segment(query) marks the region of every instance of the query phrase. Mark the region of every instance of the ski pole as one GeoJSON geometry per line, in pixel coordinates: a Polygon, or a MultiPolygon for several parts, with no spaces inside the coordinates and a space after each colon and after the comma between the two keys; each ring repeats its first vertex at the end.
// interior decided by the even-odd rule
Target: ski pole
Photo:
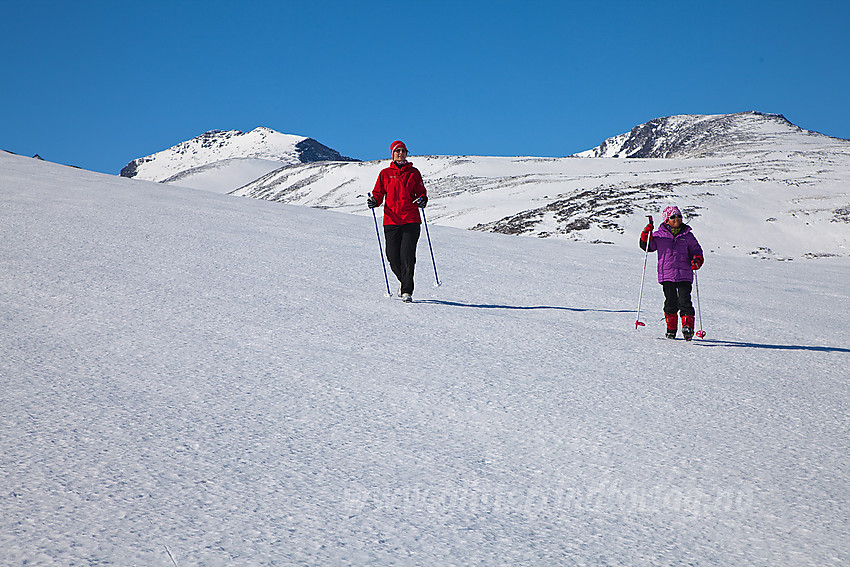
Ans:
{"type": "Polygon", "coordinates": [[[435,276],[435,287],[441,286],[441,283],[437,274],[437,270],[432,246],[430,237],[426,218],[424,212],[424,208],[421,208],[421,212],[426,231],[426,235],[428,242],[432,260],[435,276]]]}
{"type": "MultiPolygon", "coordinates": [[[[642,301],[642,294],[644,285],[645,275],[646,268],[647,264],[649,244],[651,240],[652,234],[650,231],[645,250],[645,255],[642,275],[639,298],[639,302],[637,310],[637,315],[635,325],[635,329],[641,326],[645,326],[645,324],[640,321],[640,313],[642,301]]],[[[652,225],[653,221],[652,216],[646,215],[649,220],[649,224],[652,225]]]]}
{"type": "Polygon", "coordinates": [[[699,316],[699,330],[694,334],[699,338],[704,338],[706,334],[703,328],[702,320],[701,315],[701,310],[699,296],[699,290],[697,273],[698,272],[694,271],[694,280],[696,292],[697,308],[699,316]]]}
{"type": "Polygon", "coordinates": [[[378,241],[380,258],[385,277],[386,286],[387,290],[387,296],[392,298],[392,293],[391,293],[386,269],[386,265],[384,261],[384,256],[376,215],[374,208],[372,208],[373,216],[374,221],[376,230],[376,234],[378,241]]]}

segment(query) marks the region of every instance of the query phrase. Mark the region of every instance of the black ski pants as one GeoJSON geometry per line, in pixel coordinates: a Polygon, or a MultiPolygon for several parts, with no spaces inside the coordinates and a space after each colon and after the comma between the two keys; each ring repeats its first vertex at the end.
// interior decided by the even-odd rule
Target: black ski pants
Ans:
{"type": "Polygon", "coordinates": [[[691,296],[692,286],[691,282],[684,281],[682,282],[662,282],[665,299],[664,308],[665,313],[674,315],[678,312],[683,316],[688,315],[692,316],[695,315],[695,310],[692,304],[691,296]]]}
{"type": "Polygon", "coordinates": [[[384,225],[387,257],[392,271],[400,282],[401,286],[400,293],[407,293],[412,294],[414,289],[414,270],[416,259],[416,250],[421,228],[419,222],[400,225],[384,225]]]}

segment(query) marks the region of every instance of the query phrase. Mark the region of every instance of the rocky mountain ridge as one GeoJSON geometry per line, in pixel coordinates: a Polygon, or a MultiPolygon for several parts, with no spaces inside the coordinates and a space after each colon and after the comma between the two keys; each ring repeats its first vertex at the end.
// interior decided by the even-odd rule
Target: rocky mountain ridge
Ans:
{"type": "Polygon", "coordinates": [[[790,145],[803,149],[809,146],[822,145],[832,140],[842,142],[846,141],[803,129],[791,123],[782,114],[769,114],[752,111],[732,114],[714,115],[681,115],[658,118],[634,127],[631,131],[605,140],[601,145],[575,155],[576,157],[639,158],[703,158],[736,156],[760,154],[765,155],[790,145]]]}
{"type": "Polygon", "coordinates": [[[282,166],[321,161],[356,161],[308,137],[280,133],[265,127],[259,127],[249,132],[212,130],[159,152],[133,160],[122,169],[120,176],[200,188],[211,188],[218,191],[234,189],[282,166]]]}

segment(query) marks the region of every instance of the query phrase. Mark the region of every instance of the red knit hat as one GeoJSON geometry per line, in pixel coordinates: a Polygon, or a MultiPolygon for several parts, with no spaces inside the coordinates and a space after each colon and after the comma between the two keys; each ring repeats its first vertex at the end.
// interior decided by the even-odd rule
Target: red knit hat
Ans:
{"type": "Polygon", "coordinates": [[[662,223],[667,221],[673,214],[681,216],[680,210],[675,206],[668,206],[663,210],[662,215],[662,223]]]}
{"type": "Polygon", "coordinates": [[[392,143],[390,148],[391,152],[391,156],[394,154],[395,150],[399,148],[403,148],[406,152],[408,150],[407,149],[405,145],[402,141],[398,140],[397,140],[392,143]]]}

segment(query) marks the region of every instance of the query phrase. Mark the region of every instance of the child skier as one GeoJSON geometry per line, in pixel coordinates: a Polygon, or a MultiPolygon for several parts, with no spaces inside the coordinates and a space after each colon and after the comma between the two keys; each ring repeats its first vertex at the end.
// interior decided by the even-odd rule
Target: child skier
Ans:
{"type": "Polygon", "coordinates": [[[704,262],[703,252],[690,227],[683,223],[681,211],[675,206],[670,206],[665,208],[662,214],[662,223],[657,231],[652,232],[654,227],[651,222],[645,227],[640,236],[640,246],[643,251],[658,252],[658,281],[663,287],[665,297],[664,310],[667,328],[666,337],[672,339],[676,338],[678,327],[677,311],[681,316],[683,336],[685,340],[692,340],[694,333],[694,320],[695,312],[691,299],[692,284],[694,277],[693,272],[701,267],[704,262]]]}

